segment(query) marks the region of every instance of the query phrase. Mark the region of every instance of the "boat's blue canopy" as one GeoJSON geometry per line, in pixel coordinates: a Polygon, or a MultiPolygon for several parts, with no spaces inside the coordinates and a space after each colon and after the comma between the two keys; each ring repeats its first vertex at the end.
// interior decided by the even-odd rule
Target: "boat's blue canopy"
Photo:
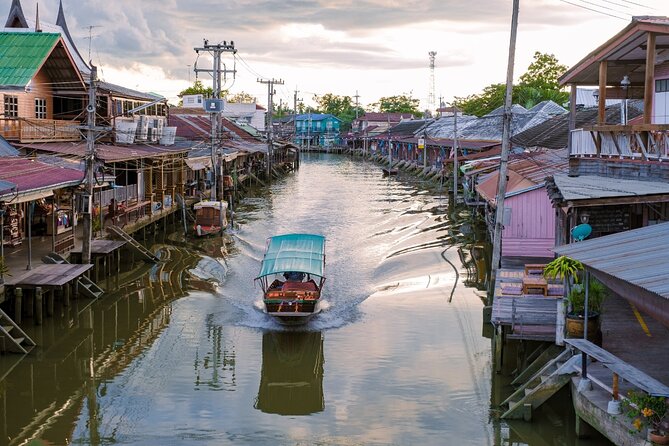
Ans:
{"type": "Polygon", "coordinates": [[[268,241],[268,246],[261,266],[261,270],[257,278],[279,273],[294,271],[295,272],[301,272],[322,277],[324,273],[325,253],[325,237],[320,235],[308,234],[287,234],[271,237],[268,241]]]}

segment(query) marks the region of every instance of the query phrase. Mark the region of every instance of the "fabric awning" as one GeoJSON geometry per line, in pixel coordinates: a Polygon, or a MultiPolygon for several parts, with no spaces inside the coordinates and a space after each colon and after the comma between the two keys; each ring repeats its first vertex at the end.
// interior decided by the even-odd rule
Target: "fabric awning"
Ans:
{"type": "Polygon", "coordinates": [[[209,169],[212,167],[212,162],[211,157],[199,157],[195,158],[187,158],[186,163],[191,170],[196,171],[200,170],[209,169]]]}

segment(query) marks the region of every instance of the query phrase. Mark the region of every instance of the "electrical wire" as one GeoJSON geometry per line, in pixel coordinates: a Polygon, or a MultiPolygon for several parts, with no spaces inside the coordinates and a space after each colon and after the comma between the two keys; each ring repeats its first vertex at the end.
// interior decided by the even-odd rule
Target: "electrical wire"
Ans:
{"type": "Polygon", "coordinates": [[[558,0],[561,2],[577,7],[594,12],[614,18],[620,19],[621,20],[628,21],[628,19],[608,13],[591,8],[586,6],[573,3],[567,0],[558,0]]]}

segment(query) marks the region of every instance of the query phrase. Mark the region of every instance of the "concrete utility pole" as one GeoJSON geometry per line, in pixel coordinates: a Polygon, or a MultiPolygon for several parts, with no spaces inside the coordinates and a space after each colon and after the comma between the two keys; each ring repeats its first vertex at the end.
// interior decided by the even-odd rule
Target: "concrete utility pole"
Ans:
{"type": "Polygon", "coordinates": [[[267,177],[268,181],[271,181],[271,175],[273,151],[273,130],[272,126],[273,118],[273,96],[277,93],[274,89],[274,85],[283,85],[284,81],[280,79],[279,80],[273,79],[268,80],[258,79],[257,82],[268,85],[268,110],[266,116],[266,130],[268,149],[266,168],[267,177]]]}
{"type": "MultiPolygon", "coordinates": [[[[221,59],[222,54],[227,53],[236,54],[237,50],[235,49],[233,40],[228,44],[227,40],[220,44],[209,44],[208,40],[204,40],[204,46],[193,48],[198,55],[200,51],[210,53],[213,58],[213,66],[211,70],[207,69],[194,68],[196,75],[203,71],[212,74],[213,84],[213,99],[220,99],[222,86],[222,74],[227,80],[227,74],[231,73],[235,76],[236,70],[221,69],[222,64],[221,59]]],[[[218,126],[220,118],[220,110],[214,113],[210,113],[211,123],[211,154],[213,174],[211,193],[211,200],[218,200],[218,186],[221,182],[219,178],[220,174],[220,167],[217,154],[218,126]]]]}
{"type": "Polygon", "coordinates": [[[359,117],[359,101],[360,95],[359,95],[357,90],[356,89],[356,94],[354,97],[356,101],[355,104],[355,119],[357,120],[359,117]]]}
{"type": "MultiPolygon", "coordinates": [[[[507,183],[508,161],[510,146],[510,138],[512,115],[511,116],[512,101],[513,79],[518,22],[519,8],[519,0],[513,0],[513,6],[512,21],[508,61],[506,87],[506,93],[504,111],[504,121],[502,147],[499,174],[498,192],[496,198],[496,212],[494,232],[492,260],[491,270],[490,289],[494,290],[497,273],[500,266],[502,235],[505,211],[504,206],[507,183]]],[[[490,294],[489,305],[491,305],[493,299],[494,291],[490,294]]]]}
{"type": "MultiPolygon", "coordinates": [[[[92,222],[92,204],[94,179],[95,145],[96,101],[97,68],[91,64],[90,82],[89,89],[89,102],[87,108],[88,117],[87,122],[87,131],[86,138],[87,142],[86,159],[86,192],[85,197],[86,201],[83,216],[83,228],[82,263],[89,264],[91,260],[92,222]]],[[[100,203],[100,213],[102,213],[102,203],[100,203]]]]}

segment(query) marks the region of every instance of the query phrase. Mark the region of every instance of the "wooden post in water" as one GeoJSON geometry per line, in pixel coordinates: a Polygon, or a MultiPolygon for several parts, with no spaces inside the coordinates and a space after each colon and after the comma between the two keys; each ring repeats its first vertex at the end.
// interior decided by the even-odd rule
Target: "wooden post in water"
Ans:
{"type": "Polygon", "coordinates": [[[47,316],[51,317],[55,314],[54,313],[55,289],[51,289],[47,295],[47,316]]]}
{"type": "Polygon", "coordinates": [[[35,315],[35,325],[42,325],[43,319],[43,296],[41,287],[37,287],[35,290],[35,309],[34,307],[35,315]]]}
{"type": "Polygon", "coordinates": [[[14,320],[17,324],[21,324],[22,320],[22,302],[23,290],[20,288],[15,288],[14,291],[15,300],[14,305],[15,303],[14,314],[14,320]]]}
{"type": "Polygon", "coordinates": [[[68,283],[64,285],[63,290],[63,306],[65,307],[69,307],[70,303],[70,297],[72,284],[68,283]]]}

